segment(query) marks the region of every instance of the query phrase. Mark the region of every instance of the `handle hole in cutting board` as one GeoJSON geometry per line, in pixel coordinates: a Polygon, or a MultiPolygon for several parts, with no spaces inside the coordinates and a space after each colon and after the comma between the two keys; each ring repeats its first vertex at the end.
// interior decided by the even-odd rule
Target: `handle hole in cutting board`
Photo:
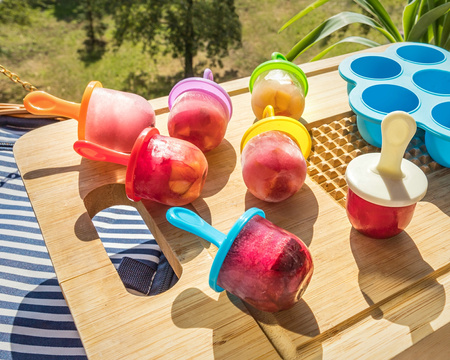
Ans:
{"type": "Polygon", "coordinates": [[[172,266],[174,257],[172,253],[167,254],[167,246],[163,251],[150,230],[152,225],[144,221],[140,208],[142,204],[132,202],[126,197],[123,185],[117,184],[111,184],[96,189],[87,195],[85,199],[85,205],[94,226],[109,258],[116,269],[126,289],[131,293],[137,295],[157,295],[168,290],[175,285],[181,275],[181,264],[175,259],[175,266],[172,266]],[[168,261],[170,254],[172,262],[168,261]]]}

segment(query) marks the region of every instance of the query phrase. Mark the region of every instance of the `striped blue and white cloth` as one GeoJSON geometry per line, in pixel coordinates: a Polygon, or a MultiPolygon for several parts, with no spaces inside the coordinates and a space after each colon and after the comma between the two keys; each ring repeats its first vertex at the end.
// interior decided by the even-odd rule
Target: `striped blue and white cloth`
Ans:
{"type": "MultiPolygon", "coordinates": [[[[71,315],[58,284],[45,244],[14,159],[12,148],[16,140],[29,129],[13,127],[0,123],[0,152],[0,360],[16,360],[20,359],[37,360],[63,359],[68,360],[86,359],[86,355],[71,315]]],[[[95,216],[94,223],[113,264],[119,269],[124,259],[149,266],[156,271],[153,279],[152,290],[147,293],[151,295],[165,290],[176,282],[176,278],[152,235],[135,208],[124,206],[117,206],[105,210],[95,216]],[[160,278],[157,285],[156,277],[160,278]]]]}

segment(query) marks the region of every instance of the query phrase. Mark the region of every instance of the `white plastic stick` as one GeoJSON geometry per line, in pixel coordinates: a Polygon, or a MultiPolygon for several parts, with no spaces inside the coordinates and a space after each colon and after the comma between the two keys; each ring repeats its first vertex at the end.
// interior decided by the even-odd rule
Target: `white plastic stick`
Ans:
{"type": "Polygon", "coordinates": [[[395,178],[402,178],[404,175],[401,169],[402,158],[409,143],[416,132],[417,126],[413,117],[407,113],[402,111],[396,111],[388,114],[383,120],[381,125],[382,137],[382,145],[380,158],[376,170],[380,175],[395,178]]]}

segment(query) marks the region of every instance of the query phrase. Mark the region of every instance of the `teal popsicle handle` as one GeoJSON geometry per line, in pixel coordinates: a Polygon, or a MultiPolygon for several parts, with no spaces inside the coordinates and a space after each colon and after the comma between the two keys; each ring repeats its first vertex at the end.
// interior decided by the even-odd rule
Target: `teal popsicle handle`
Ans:
{"type": "Polygon", "coordinates": [[[227,236],[210,225],[194,212],[182,207],[172,207],[167,211],[166,216],[167,220],[173,225],[181,229],[203,238],[213,244],[219,248],[225,240],[227,236]]]}

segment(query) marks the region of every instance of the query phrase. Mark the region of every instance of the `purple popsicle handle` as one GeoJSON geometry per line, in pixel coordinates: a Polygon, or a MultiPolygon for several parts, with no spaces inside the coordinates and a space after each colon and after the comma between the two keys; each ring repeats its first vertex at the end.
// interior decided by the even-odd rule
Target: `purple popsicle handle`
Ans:
{"type": "Polygon", "coordinates": [[[78,140],[74,143],[73,147],[76,152],[82,156],[91,160],[98,161],[103,161],[110,162],[127,166],[130,158],[130,154],[119,152],[91,142],[86,140],[78,140]]]}
{"type": "Polygon", "coordinates": [[[214,81],[214,79],[212,71],[208,68],[207,67],[204,71],[203,78],[206,79],[213,81],[214,81]]]}

